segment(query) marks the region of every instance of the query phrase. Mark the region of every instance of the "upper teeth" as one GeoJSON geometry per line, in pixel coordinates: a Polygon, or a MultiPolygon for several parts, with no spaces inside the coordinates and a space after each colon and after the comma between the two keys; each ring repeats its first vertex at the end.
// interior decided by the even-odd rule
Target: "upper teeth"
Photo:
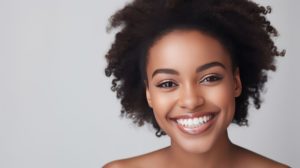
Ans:
{"type": "Polygon", "coordinates": [[[185,119],[177,119],[177,123],[183,126],[188,127],[196,127],[201,125],[205,123],[209,120],[211,119],[211,115],[205,115],[205,116],[193,118],[185,119]]]}

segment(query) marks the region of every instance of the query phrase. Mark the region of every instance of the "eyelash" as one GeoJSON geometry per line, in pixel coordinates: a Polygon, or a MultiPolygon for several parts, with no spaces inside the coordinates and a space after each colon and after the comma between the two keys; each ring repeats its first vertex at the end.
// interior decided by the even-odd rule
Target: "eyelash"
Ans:
{"type": "Polygon", "coordinates": [[[213,74],[214,75],[210,75],[201,80],[200,83],[205,82],[211,83],[216,82],[222,79],[223,79],[223,77],[219,75],[213,74]]]}
{"type": "Polygon", "coordinates": [[[179,86],[174,82],[172,81],[166,81],[164,82],[163,82],[157,85],[156,86],[160,88],[172,88],[172,86],[171,87],[169,86],[163,86],[167,84],[176,85],[174,86],[173,87],[179,86]]]}
{"type": "MultiPolygon", "coordinates": [[[[204,79],[200,80],[200,83],[208,84],[208,85],[221,80],[223,79],[223,77],[219,75],[214,74],[212,75],[206,76],[204,79]]],[[[163,82],[155,86],[157,87],[165,89],[172,88],[177,86],[179,85],[172,81],[167,81],[163,82]]]]}

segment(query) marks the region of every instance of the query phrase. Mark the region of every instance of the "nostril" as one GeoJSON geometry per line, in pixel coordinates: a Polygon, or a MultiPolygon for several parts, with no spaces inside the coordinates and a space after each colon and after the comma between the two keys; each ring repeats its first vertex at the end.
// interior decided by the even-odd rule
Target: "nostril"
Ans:
{"type": "Polygon", "coordinates": [[[205,102],[204,98],[200,96],[183,96],[185,97],[181,97],[179,103],[180,107],[183,108],[192,110],[198,108],[200,106],[202,106],[205,102]]]}
{"type": "Polygon", "coordinates": [[[178,103],[180,107],[189,110],[193,110],[201,106],[205,103],[203,95],[201,94],[199,88],[198,90],[198,85],[197,85],[192,82],[188,83],[185,83],[180,89],[180,93],[178,103]]]}

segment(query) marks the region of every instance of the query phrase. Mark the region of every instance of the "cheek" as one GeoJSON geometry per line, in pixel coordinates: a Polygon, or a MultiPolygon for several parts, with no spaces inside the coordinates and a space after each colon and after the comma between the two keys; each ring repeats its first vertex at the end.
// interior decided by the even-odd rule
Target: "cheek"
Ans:
{"type": "Polygon", "coordinates": [[[175,97],[173,93],[170,93],[160,92],[156,90],[152,90],[150,94],[151,94],[152,102],[152,108],[156,117],[157,120],[161,120],[167,117],[168,115],[172,110],[174,106],[176,101],[175,102],[175,97]]]}
{"type": "Polygon", "coordinates": [[[211,89],[209,92],[206,92],[206,100],[211,103],[220,108],[223,113],[222,115],[226,115],[226,120],[231,121],[234,114],[235,108],[235,98],[232,86],[233,85],[227,84],[211,89]]]}
{"type": "Polygon", "coordinates": [[[216,103],[217,104],[224,106],[231,104],[232,101],[234,101],[234,96],[232,92],[229,88],[225,87],[217,87],[219,88],[215,88],[211,90],[211,91],[206,94],[206,98],[211,101],[216,103]]]}

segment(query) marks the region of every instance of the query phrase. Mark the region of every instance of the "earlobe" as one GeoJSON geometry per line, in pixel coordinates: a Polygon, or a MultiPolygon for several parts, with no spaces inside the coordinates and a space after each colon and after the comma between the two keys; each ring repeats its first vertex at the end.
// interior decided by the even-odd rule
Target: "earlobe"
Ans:
{"type": "Polygon", "coordinates": [[[143,81],[145,82],[146,90],[146,96],[148,104],[152,109],[152,103],[150,94],[149,89],[147,82],[148,81],[143,81]]]}
{"type": "Polygon", "coordinates": [[[148,104],[152,109],[152,105],[151,98],[149,91],[149,89],[147,86],[146,91],[146,96],[148,104]]]}
{"type": "Polygon", "coordinates": [[[235,97],[239,97],[241,95],[242,89],[242,85],[240,77],[240,73],[239,68],[237,68],[234,74],[235,87],[234,88],[234,95],[235,97]]]}

